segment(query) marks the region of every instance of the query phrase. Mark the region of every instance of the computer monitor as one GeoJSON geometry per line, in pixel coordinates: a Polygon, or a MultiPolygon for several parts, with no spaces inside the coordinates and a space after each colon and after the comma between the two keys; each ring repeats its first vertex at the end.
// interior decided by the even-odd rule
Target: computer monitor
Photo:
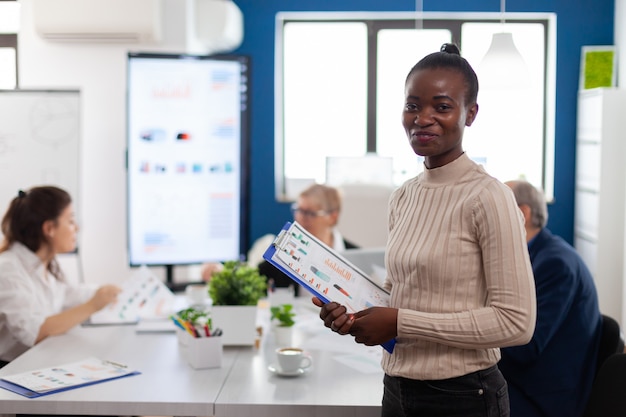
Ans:
{"type": "Polygon", "coordinates": [[[368,154],[360,157],[353,157],[331,156],[326,157],[326,184],[333,186],[341,186],[347,184],[370,184],[390,186],[393,185],[393,158],[389,157],[383,157],[372,154],[368,154]]]}
{"type": "Polygon", "coordinates": [[[129,53],[127,69],[127,177],[128,253],[130,266],[161,265],[168,267],[167,280],[172,285],[172,266],[239,259],[247,247],[247,195],[248,97],[249,63],[246,56],[208,56],[136,53],[129,53]]]}

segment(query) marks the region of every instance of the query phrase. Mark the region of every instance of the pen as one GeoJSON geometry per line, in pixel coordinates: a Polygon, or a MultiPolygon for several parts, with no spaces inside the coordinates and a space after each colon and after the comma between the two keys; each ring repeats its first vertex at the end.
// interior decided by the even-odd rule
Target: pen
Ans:
{"type": "Polygon", "coordinates": [[[184,331],[188,331],[187,330],[182,324],[175,316],[171,316],[170,318],[171,318],[175,325],[179,328],[184,331]]]}
{"type": "Polygon", "coordinates": [[[189,322],[185,321],[181,321],[182,326],[183,325],[185,330],[193,337],[197,337],[195,330],[191,324],[189,322]]]}
{"type": "Polygon", "coordinates": [[[197,324],[193,326],[196,334],[196,337],[206,337],[210,336],[210,334],[207,329],[209,327],[205,324],[197,324]]]}
{"type": "Polygon", "coordinates": [[[194,326],[191,322],[187,322],[188,324],[188,326],[193,337],[198,338],[200,337],[200,334],[197,329],[195,325],[194,326]]]}
{"type": "Polygon", "coordinates": [[[107,360],[103,360],[104,363],[108,364],[121,368],[127,368],[127,366],[122,364],[107,360]]]}

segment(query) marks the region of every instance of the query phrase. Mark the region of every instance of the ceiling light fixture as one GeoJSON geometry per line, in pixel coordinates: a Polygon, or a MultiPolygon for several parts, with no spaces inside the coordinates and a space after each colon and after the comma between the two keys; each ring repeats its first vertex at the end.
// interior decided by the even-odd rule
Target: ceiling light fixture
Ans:
{"type": "Polygon", "coordinates": [[[529,76],[526,64],[521,54],[514,43],[513,34],[504,30],[505,20],[506,0],[501,0],[501,15],[500,19],[501,31],[493,33],[491,43],[479,66],[483,86],[490,88],[520,88],[528,86],[529,82],[529,76]]]}

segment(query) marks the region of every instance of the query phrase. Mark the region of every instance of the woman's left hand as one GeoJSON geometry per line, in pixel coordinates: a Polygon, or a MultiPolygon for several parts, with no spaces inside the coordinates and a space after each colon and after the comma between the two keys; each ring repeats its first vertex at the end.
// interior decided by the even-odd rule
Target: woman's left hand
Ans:
{"type": "Polygon", "coordinates": [[[354,321],[350,328],[349,333],[355,337],[355,341],[369,346],[378,345],[387,342],[397,336],[397,323],[398,309],[385,307],[372,307],[365,310],[360,311],[354,314],[354,321]]]}
{"type": "Polygon", "coordinates": [[[312,300],[315,305],[321,308],[320,313],[320,317],[324,322],[325,326],[329,328],[333,331],[342,335],[348,334],[353,321],[353,314],[347,314],[347,310],[346,307],[335,302],[331,302],[324,304],[318,297],[313,297],[312,300]]]}

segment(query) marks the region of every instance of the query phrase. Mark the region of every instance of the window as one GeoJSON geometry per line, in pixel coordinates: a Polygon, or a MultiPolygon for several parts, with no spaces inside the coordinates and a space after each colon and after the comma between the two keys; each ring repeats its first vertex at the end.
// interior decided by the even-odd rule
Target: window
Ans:
{"type": "Polygon", "coordinates": [[[544,189],[550,198],[553,187],[554,100],[555,47],[556,17],[550,13],[506,15],[506,23],[498,22],[502,15],[491,13],[425,13],[419,31],[412,13],[284,13],[278,15],[277,31],[276,136],[276,195],[279,200],[293,200],[302,187],[312,182],[326,182],[326,158],[377,156],[393,160],[391,178],[396,186],[422,171],[422,160],[410,150],[400,120],[405,78],[410,68],[423,56],[439,49],[442,43],[455,42],[477,73],[480,85],[479,114],[474,125],[465,131],[464,147],[470,157],[485,166],[488,172],[503,181],[521,177],[544,189]],[[490,44],[493,32],[511,32],[515,43],[525,62],[525,85],[521,88],[494,86],[482,60],[490,44]]]}
{"type": "Polygon", "coordinates": [[[0,1],[0,89],[13,89],[17,87],[17,34],[19,30],[20,12],[19,14],[20,6],[17,1],[0,1]]]}
{"type": "Polygon", "coordinates": [[[360,22],[300,22],[295,22],[285,27],[284,60],[284,82],[291,87],[284,90],[284,137],[296,140],[284,140],[284,173],[289,178],[325,178],[325,156],[360,156],[366,152],[366,138],[367,106],[367,26],[360,22]],[[301,155],[306,155],[305,161],[301,155]]]}

